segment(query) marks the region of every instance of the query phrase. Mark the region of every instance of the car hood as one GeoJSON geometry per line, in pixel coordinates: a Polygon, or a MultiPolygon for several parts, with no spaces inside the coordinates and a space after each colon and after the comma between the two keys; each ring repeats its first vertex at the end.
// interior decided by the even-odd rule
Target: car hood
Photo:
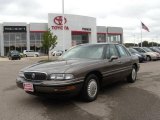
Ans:
{"type": "Polygon", "coordinates": [[[76,59],[72,60],[60,60],[52,62],[40,63],[38,63],[23,69],[20,71],[27,72],[39,72],[54,73],[65,73],[65,71],[75,66],[83,67],[84,65],[84,67],[89,65],[92,64],[97,63],[98,60],[90,60],[86,59],[88,60],[80,59],[76,59]]]}
{"type": "Polygon", "coordinates": [[[156,53],[154,52],[146,52],[147,55],[156,56],[156,53]]]}

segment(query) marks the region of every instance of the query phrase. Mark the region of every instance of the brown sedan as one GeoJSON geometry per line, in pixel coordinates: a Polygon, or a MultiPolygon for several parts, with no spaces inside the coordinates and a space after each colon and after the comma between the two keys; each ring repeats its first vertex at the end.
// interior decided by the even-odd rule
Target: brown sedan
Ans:
{"type": "Polygon", "coordinates": [[[139,69],[139,64],[137,56],[132,56],[124,46],[119,44],[109,44],[89,44],[79,45],[69,50],[58,60],[53,62],[39,63],[33,65],[23,69],[20,71],[16,82],[18,87],[24,89],[27,93],[37,95],[51,95],[57,96],[69,94],[74,95],[80,93],[84,100],[88,101],[92,101],[96,99],[98,94],[99,88],[113,82],[127,78],[128,82],[132,83],[136,81],[137,72],[139,69]]]}

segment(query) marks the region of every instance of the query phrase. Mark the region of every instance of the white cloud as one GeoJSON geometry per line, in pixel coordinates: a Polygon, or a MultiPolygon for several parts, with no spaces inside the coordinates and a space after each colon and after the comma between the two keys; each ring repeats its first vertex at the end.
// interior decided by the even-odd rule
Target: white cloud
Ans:
{"type": "MultiPolygon", "coordinates": [[[[98,18],[97,19],[97,25],[102,26],[116,26],[123,27],[124,31],[125,42],[130,42],[129,38],[133,40],[133,36],[135,35],[137,39],[137,42],[140,37],[140,21],[143,21],[149,28],[151,32],[147,33],[149,32],[144,31],[143,35],[144,39],[146,39],[150,40],[155,39],[155,36],[160,38],[160,29],[159,25],[160,17],[160,1],[158,0],[123,0],[119,1],[115,0],[64,0],[65,2],[65,13],[70,14],[74,14],[90,16],[98,18]]],[[[47,18],[48,13],[61,13],[62,11],[62,0],[4,0],[0,0],[0,10],[1,8],[0,20],[13,22],[47,22],[48,16],[47,18]]]]}

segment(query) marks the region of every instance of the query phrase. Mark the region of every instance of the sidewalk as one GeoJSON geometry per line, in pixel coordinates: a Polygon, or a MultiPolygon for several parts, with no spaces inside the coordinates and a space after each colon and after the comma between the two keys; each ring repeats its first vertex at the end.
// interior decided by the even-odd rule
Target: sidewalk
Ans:
{"type": "MultiPolygon", "coordinates": [[[[47,56],[41,56],[39,57],[27,57],[21,58],[20,62],[21,61],[38,61],[42,60],[47,59],[47,56]]],[[[0,57],[0,62],[5,61],[20,61],[18,60],[9,60],[8,57],[0,57]]]]}
{"type": "Polygon", "coordinates": [[[0,62],[3,61],[8,61],[10,60],[6,57],[0,57],[0,62]]]}

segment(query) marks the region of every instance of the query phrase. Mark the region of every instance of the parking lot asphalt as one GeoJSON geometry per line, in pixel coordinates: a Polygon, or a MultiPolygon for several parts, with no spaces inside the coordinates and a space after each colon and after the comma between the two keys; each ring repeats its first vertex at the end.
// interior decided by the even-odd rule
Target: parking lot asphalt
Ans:
{"type": "Polygon", "coordinates": [[[0,61],[0,120],[160,120],[160,76],[160,61],[156,61],[144,63],[141,63],[141,67],[138,73],[138,79],[136,83],[130,84],[124,81],[108,86],[101,91],[96,101],[90,103],[86,103],[76,98],[68,100],[57,100],[37,97],[26,94],[22,89],[17,88],[16,83],[16,77],[20,69],[24,67],[34,63],[45,58],[25,58],[21,60],[8,61],[10,60],[4,60],[4,59],[0,61]]]}

